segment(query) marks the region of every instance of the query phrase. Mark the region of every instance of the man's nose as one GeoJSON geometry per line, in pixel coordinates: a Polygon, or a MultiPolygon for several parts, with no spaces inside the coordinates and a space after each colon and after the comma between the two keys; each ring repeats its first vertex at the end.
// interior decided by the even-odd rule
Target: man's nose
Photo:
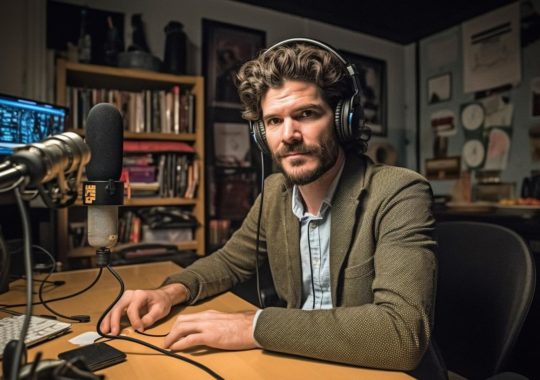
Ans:
{"type": "Polygon", "coordinates": [[[283,131],[282,138],[283,141],[286,142],[296,141],[301,139],[301,134],[298,123],[293,119],[291,118],[285,118],[284,121],[283,131]]]}

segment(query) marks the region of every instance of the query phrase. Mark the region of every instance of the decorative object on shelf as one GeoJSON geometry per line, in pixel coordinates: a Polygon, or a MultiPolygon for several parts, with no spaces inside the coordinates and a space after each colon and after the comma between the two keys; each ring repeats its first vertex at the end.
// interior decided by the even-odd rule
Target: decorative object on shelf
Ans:
{"type": "Polygon", "coordinates": [[[186,74],[187,42],[186,34],[183,30],[183,24],[177,21],[170,21],[164,29],[166,36],[164,58],[163,67],[163,71],[176,74],[186,74]]]}
{"type": "Polygon", "coordinates": [[[266,33],[262,31],[219,22],[211,20],[203,19],[203,72],[206,79],[208,106],[214,107],[237,108],[241,107],[234,80],[234,76],[241,64],[255,56],[266,44],[266,33]]]}
{"type": "Polygon", "coordinates": [[[349,62],[355,64],[359,73],[362,92],[361,101],[363,108],[365,121],[369,126],[374,136],[387,136],[387,94],[386,71],[386,61],[345,51],[340,51],[340,54],[349,62]]]}
{"type": "Polygon", "coordinates": [[[427,86],[428,100],[428,104],[433,104],[441,102],[451,100],[451,73],[446,73],[444,74],[435,76],[428,79],[427,86]]]}
{"type": "Polygon", "coordinates": [[[123,52],[118,55],[118,66],[123,67],[137,68],[155,71],[161,71],[161,60],[155,56],[151,54],[150,50],[147,43],[144,26],[141,14],[134,14],[131,19],[131,23],[133,31],[132,36],[132,43],[128,48],[128,52],[123,52]]]}
{"type": "MultiPolygon", "coordinates": [[[[111,53],[114,57],[114,51],[122,52],[124,44],[124,33],[125,13],[100,9],[57,1],[46,1],[46,49],[54,50],[57,56],[65,57],[74,62],[114,65],[110,63],[111,53]],[[109,27],[112,23],[114,30],[109,27]],[[110,41],[115,41],[112,45],[110,41]]],[[[91,2],[78,2],[86,4],[91,2]]]]}
{"type": "Polygon", "coordinates": [[[146,39],[144,23],[142,19],[142,15],[140,14],[133,14],[131,18],[132,36],[132,44],[128,47],[128,51],[141,51],[145,52],[150,53],[150,50],[146,39]]]}
{"type": "Polygon", "coordinates": [[[92,38],[88,30],[87,25],[87,16],[88,10],[85,8],[81,8],[81,14],[80,33],[78,41],[78,58],[79,62],[86,63],[91,62],[92,44],[92,38]]]}
{"type": "Polygon", "coordinates": [[[117,66],[118,55],[123,49],[123,42],[120,36],[120,32],[116,26],[114,25],[112,17],[108,16],[107,19],[107,29],[104,46],[105,54],[105,64],[113,66],[117,66]]]}

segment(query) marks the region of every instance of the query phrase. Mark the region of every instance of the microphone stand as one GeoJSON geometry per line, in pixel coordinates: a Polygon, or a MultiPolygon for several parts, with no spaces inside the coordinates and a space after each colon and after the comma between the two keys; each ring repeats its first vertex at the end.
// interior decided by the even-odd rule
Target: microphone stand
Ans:
{"type": "Polygon", "coordinates": [[[26,350],[24,342],[29,326],[33,308],[32,279],[33,279],[31,249],[31,235],[29,219],[27,210],[21,194],[18,188],[15,188],[15,196],[21,215],[23,228],[24,254],[25,269],[27,278],[26,289],[26,305],[25,316],[21,330],[20,336],[18,341],[10,341],[4,350],[3,361],[4,375],[6,379],[17,380],[19,375],[20,366],[26,362],[26,350]],[[13,343],[16,342],[15,348],[13,343]]]}

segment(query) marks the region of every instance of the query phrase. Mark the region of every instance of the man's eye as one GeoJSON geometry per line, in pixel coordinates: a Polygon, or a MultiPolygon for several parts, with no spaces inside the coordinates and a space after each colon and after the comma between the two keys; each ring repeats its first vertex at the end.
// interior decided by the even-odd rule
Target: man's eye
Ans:
{"type": "Polygon", "coordinates": [[[270,118],[272,119],[268,119],[266,123],[268,124],[266,125],[278,125],[280,122],[281,121],[277,118],[270,118]]]}
{"type": "Polygon", "coordinates": [[[300,115],[302,119],[303,118],[308,118],[313,116],[314,114],[315,113],[311,110],[303,110],[300,115]]]}

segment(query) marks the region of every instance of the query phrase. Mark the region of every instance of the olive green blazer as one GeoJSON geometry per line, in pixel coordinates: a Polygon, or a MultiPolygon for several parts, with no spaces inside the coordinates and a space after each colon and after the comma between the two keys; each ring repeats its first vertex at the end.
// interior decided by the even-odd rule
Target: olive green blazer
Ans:
{"type": "MultiPolygon", "coordinates": [[[[412,370],[418,366],[429,345],[432,327],[437,266],[432,236],[434,221],[431,211],[432,197],[430,186],[422,176],[408,169],[375,164],[369,158],[349,153],[340,181],[332,201],[331,214],[330,267],[333,309],[308,311],[301,310],[302,281],[299,236],[299,220],[292,214],[291,199],[292,190],[281,174],[274,174],[266,180],[260,236],[260,253],[267,254],[278,295],[287,302],[287,308],[265,308],[259,316],[255,330],[255,337],[264,349],[367,367],[400,370],[412,370]]],[[[239,229],[222,249],[207,257],[199,260],[182,272],[167,279],[166,283],[181,282],[191,290],[191,303],[230,289],[234,285],[254,276],[257,218],[259,211],[259,197],[239,229]]]]}

